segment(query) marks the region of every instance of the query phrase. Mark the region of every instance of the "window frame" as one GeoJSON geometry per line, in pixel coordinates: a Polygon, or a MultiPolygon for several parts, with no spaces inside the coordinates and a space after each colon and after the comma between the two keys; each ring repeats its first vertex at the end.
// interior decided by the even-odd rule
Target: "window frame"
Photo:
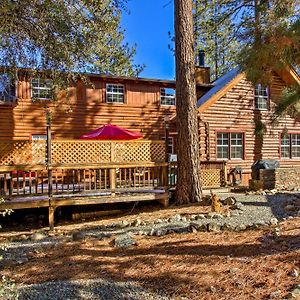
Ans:
{"type": "Polygon", "coordinates": [[[238,161],[245,160],[245,132],[241,131],[216,131],[216,160],[229,160],[238,161]],[[233,147],[237,147],[239,145],[233,145],[232,142],[232,134],[240,134],[242,143],[241,145],[242,151],[242,157],[240,158],[236,158],[232,157],[233,147]],[[218,134],[227,134],[228,136],[228,145],[218,145],[218,134]],[[218,155],[218,148],[222,146],[227,146],[227,151],[228,155],[227,158],[219,158],[218,155]]]}
{"type": "Polygon", "coordinates": [[[40,86],[40,81],[49,81],[52,85],[52,81],[51,79],[36,77],[38,78],[33,78],[30,80],[31,94],[31,99],[33,99],[45,101],[51,101],[53,98],[53,91],[52,87],[46,87],[40,86]],[[48,90],[51,96],[49,97],[41,97],[40,94],[40,90],[44,90],[42,91],[48,90]],[[33,85],[33,81],[36,80],[37,80],[39,84],[39,86],[35,87],[33,85]],[[34,94],[33,90],[36,89],[38,90],[38,97],[32,95],[34,94]]]}
{"type": "MultiPolygon", "coordinates": [[[[9,83],[10,89],[8,96],[9,99],[8,99],[4,96],[2,99],[2,93],[0,93],[0,104],[13,104],[16,102],[17,98],[17,94],[18,90],[17,88],[18,82],[17,80],[13,80],[9,74],[7,73],[1,73],[0,76],[3,75],[7,74],[7,75],[9,79],[10,85],[9,83]],[[11,94],[11,91],[14,91],[14,94],[11,94]]],[[[3,95],[5,93],[4,91],[3,95]]],[[[6,88],[5,89],[6,91],[6,88]]]]}
{"type": "Polygon", "coordinates": [[[254,108],[255,110],[264,111],[269,111],[270,109],[270,90],[269,86],[265,86],[261,84],[257,84],[255,85],[254,86],[254,108]],[[259,107],[258,102],[259,104],[258,100],[264,100],[266,107],[259,107]],[[266,95],[261,95],[260,93],[258,94],[256,93],[259,88],[261,92],[262,88],[263,89],[266,91],[266,95]]]}
{"type": "Polygon", "coordinates": [[[164,87],[160,87],[160,105],[163,106],[176,106],[176,89],[174,88],[164,87]],[[162,90],[166,90],[167,89],[174,90],[174,96],[169,95],[164,93],[164,95],[163,96],[162,90]],[[164,102],[165,100],[170,101],[173,103],[167,103],[169,102],[163,103],[163,100],[164,102]],[[171,99],[173,99],[173,102],[172,101],[171,99]]]}
{"type": "Polygon", "coordinates": [[[105,103],[112,104],[125,104],[125,86],[124,84],[116,83],[109,83],[109,82],[105,84],[105,103]],[[109,92],[108,91],[107,89],[109,85],[115,86],[122,87],[123,91],[123,93],[109,92]],[[123,96],[123,100],[122,102],[116,101],[108,101],[108,96],[109,94],[112,95],[121,95],[123,96]]]}
{"type": "Polygon", "coordinates": [[[283,134],[284,133],[281,133],[280,138],[280,159],[286,160],[290,159],[299,160],[300,158],[300,150],[299,152],[299,156],[294,156],[293,153],[293,148],[300,149],[300,132],[289,132],[285,134],[288,136],[289,145],[283,144],[282,143],[283,139],[284,141],[283,134]],[[282,156],[283,151],[283,147],[288,148],[288,156],[282,156]],[[299,144],[297,145],[293,145],[293,136],[297,136],[297,139],[299,144]]]}

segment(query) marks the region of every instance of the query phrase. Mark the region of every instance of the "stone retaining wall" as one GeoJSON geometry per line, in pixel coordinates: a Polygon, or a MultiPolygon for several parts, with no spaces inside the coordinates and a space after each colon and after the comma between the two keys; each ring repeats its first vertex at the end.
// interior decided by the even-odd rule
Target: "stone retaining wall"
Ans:
{"type": "Polygon", "coordinates": [[[300,167],[296,167],[292,168],[279,168],[275,170],[260,170],[260,175],[259,173],[260,179],[260,184],[261,188],[266,189],[277,189],[281,190],[284,189],[289,190],[300,189],[300,167]]]}

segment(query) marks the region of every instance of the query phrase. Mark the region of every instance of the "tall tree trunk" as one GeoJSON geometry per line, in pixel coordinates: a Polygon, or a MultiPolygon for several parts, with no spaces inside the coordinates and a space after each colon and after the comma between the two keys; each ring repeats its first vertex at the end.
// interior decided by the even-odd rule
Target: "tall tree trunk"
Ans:
{"type": "Polygon", "coordinates": [[[177,204],[180,204],[201,201],[200,170],[199,151],[198,126],[197,122],[196,95],[196,87],[194,73],[193,30],[192,0],[174,0],[175,4],[175,47],[176,69],[176,103],[177,119],[178,141],[178,178],[176,190],[176,198],[177,204]]]}

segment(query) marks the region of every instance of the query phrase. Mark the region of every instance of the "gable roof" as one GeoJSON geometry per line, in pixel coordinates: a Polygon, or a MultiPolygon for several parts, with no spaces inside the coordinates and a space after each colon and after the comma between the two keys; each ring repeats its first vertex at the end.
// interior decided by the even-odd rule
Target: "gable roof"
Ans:
{"type": "MultiPolygon", "coordinates": [[[[206,93],[198,99],[197,104],[198,112],[202,112],[212,105],[219,99],[227,93],[227,92],[244,78],[246,77],[246,73],[242,71],[240,67],[236,67],[219,78],[213,83],[213,87],[206,93]]],[[[300,85],[300,77],[293,67],[288,66],[282,70],[276,70],[276,72],[288,85],[295,83],[300,85]]]]}
{"type": "Polygon", "coordinates": [[[198,99],[197,103],[197,107],[201,113],[203,111],[214,103],[243,78],[245,77],[245,73],[241,71],[240,67],[236,67],[219,78],[215,81],[213,83],[213,87],[206,93],[201,97],[198,99]]]}

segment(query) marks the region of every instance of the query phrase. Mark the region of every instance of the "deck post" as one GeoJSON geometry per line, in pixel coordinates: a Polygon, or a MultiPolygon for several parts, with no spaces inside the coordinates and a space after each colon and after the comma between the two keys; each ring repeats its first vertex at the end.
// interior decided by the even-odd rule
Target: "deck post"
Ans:
{"type": "Polygon", "coordinates": [[[161,170],[162,174],[161,173],[162,183],[163,187],[168,188],[169,184],[168,183],[168,165],[164,166],[163,166],[161,170]]]}
{"type": "Polygon", "coordinates": [[[49,206],[49,227],[52,232],[54,229],[54,215],[56,207],[52,206],[49,206]]]}
{"type": "Polygon", "coordinates": [[[111,192],[113,196],[115,195],[116,181],[116,168],[112,168],[110,169],[109,170],[109,174],[110,186],[111,192]]]}
{"type": "Polygon", "coordinates": [[[46,158],[48,177],[48,188],[49,208],[49,224],[50,230],[53,230],[54,228],[54,215],[55,207],[54,209],[51,205],[52,195],[53,195],[52,186],[52,170],[51,163],[52,165],[51,148],[51,121],[50,121],[48,122],[47,123],[47,145],[46,158]]]}
{"type": "Polygon", "coordinates": [[[227,164],[225,161],[223,164],[224,179],[224,185],[227,186],[228,185],[227,178],[227,164]]]}

